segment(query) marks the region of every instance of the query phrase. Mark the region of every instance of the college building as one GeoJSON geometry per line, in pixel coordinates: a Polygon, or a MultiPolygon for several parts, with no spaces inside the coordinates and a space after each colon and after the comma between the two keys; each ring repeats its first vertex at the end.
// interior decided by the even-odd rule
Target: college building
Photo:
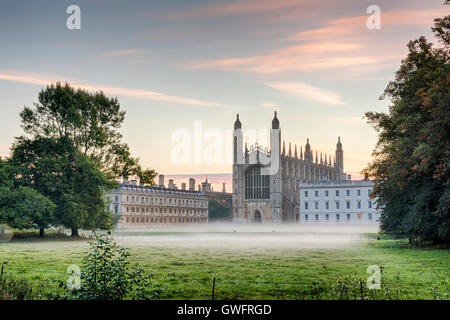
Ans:
{"type": "Polygon", "coordinates": [[[300,206],[298,200],[298,187],[300,183],[307,183],[324,180],[345,180],[343,151],[342,144],[339,137],[337,142],[333,161],[332,156],[313,151],[308,138],[305,146],[298,149],[296,145],[292,146],[289,142],[287,149],[285,142],[281,143],[281,134],[280,123],[275,112],[270,131],[270,148],[264,148],[256,143],[249,147],[243,144],[242,124],[238,114],[234,126],[233,138],[232,199],[232,218],[234,222],[251,223],[299,223],[300,206]]]}
{"type": "Polygon", "coordinates": [[[189,181],[189,189],[184,182],[180,190],[173,184],[173,180],[169,180],[168,188],[164,186],[164,175],[159,175],[159,186],[146,186],[140,185],[135,181],[125,181],[120,184],[118,188],[107,194],[108,208],[114,215],[121,216],[116,226],[119,228],[142,227],[148,227],[154,225],[172,225],[195,224],[204,224],[208,223],[208,199],[204,192],[195,190],[195,180],[191,178],[189,181]]]}
{"type": "Polygon", "coordinates": [[[301,224],[341,224],[345,223],[352,224],[374,224],[378,223],[379,213],[376,209],[376,200],[370,197],[374,183],[367,179],[365,180],[353,181],[349,179],[340,181],[318,181],[299,185],[300,221],[301,224]]]}

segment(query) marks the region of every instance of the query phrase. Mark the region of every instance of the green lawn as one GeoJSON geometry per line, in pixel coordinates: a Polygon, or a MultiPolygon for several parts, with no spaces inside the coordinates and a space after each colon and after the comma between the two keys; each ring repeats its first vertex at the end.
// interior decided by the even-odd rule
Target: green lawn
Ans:
{"type": "MultiPolygon", "coordinates": [[[[302,249],[286,248],[260,249],[241,248],[237,249],[225,248],[190,248],[153,246],[151,241],[129,246],[133,261],[138,263],[147,270],[160,285],[166,287],[161,295],[161,299],[211,299],[212,279],[216,278],[215,299],[319,299],[341,298],[352,299],[359,298],[360,289],[370,296],[375,293],[375,297],[411,299],[448,299],[449,290],[450,256],[448,250],[415,249],[405,248],[406,242],[397,240],[366,241],[346,248],[322,248],[302,249]],[[388,286],[379,290],[367,290],[364,283],[369,275],[365,272],[369,265],[378,265],[383,267],[382,284],[388,286]],[[364,284],[362,289],[359,282],[361,278],[364,284]]],[[[6,261],[5,275],[14,274],[31,280],[43,293],[60,291],[59,284],[64,284],[69,275],[64,273],[70,264],[81,265],[83,254],[88,248],[88,242],[84,240],[31,240],[15,240],[0,244],[0,263],[6,261]]],[[[151,236],[157,237],[159,233],[151,236]]]]}

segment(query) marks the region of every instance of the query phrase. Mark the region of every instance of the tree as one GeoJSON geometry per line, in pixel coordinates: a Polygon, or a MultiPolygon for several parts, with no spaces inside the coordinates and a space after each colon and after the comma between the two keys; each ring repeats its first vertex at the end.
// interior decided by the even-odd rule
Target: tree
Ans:
{"type": "Polygon", "coordinates": [[[52,200],[56,205],[55,222],[72,229],[72,235],[77,237],[79,228],[105,228],[111,225],[111,214],[106,211],[104,194],[116,185],[115,178],[127,178],[131,175],[138,175],[144,183],[153,184],[156,171],[142,169],[137,158],[132,157],[127,144],[121,142],[122,135],[118,132],[126,116],[116,98],[107,98],[102,92],[90,93],[80,89],[76,90],[68,84],[57,84],[48,86],[39,93],[39,103],[34,103],[34,108],[24,107],[20,114],[22,127],[27,136],[17,137],[12,149],[13,161],[21,170],[21,181],[24,186],[32,187],[52,200]]]}
{"type": "Polygon", "coordinates": [[[210,221],[228,221],[230,218],[230,209],[222,204],[216,200],[209,200],[208,205],[208,217],[210,221]]]}
{"type": "Polygon", "coordinates": [[[55,205],[49,199],[33,189],[19,185],[15,183],[15,176],[16,172],[11,164],[4,160],[0,159],[0,223],[6,223],[17,229],[27,229],[35,225],[40,229],[40,236],[44,236],[44,230],[53,220],[53,214],[55,205]]]}
{"type": "Polygon", "coordinates": [[[450,16],[436,19],[433,29],[442,46],[436,47],[424,37],[408,42],[409,55],[402,61],[400,69],[396,73],[395,80],[389,83],[380,99],[389,97],[392,102],[388,113],[367,112],[366,116],[369,123],[373,124],[379,133],[379,139],[373,154],[375,159],[365,170],[376,181],[372,195],[378,198],[378,206],[382,209],[380,231],[397,235],[408,236],[411,240],[441,242],[450,242],[450,184],[449,180],[450,168],[450,16]]]}
{"type": "Polygon", "coordinates": [[[125,118],[125,111],[121,110],[117,98],[108,98],[102,92],[90,93],[80,89],[76,90],[67,83],[63,85],[59,82],[40,91],[38,98],[39,102],[34,104],[34,108],[24,107],[20,114],[22,126],[25,132],[33,137],[46,137],[56,139],[68,138],[72,140],[75,148],[90,158],[99,160],[103,170],[108,171],[118,177],[128,177],[128,175],[139,173],[138,159],[131,157],[127,144],[121,142],[122,135],[119,130],[125,118]]]}
{"type": "Polygon", "coordinates": [[[106,210],[106,202],[104,196],[105,191],[114,187],[118,184],[109,176],[101,171],[98,159],[92,159],[86,156],[74,147],[71,140],[66,138],[57,139],[47,138],[37,138],[31,140],[22,137],[17,140],[13,147],[13,155],[11,160],[18,169],[19,174],[18,181],[24,186],[31,186],[43,195],[51,199],[56,206],[55,215],[53,223],[70,228],[73,236],[78,236],[78,228],[85,228],[90,229],[97,228],[109,228],[111,224],[111,213],[106,210]]]}

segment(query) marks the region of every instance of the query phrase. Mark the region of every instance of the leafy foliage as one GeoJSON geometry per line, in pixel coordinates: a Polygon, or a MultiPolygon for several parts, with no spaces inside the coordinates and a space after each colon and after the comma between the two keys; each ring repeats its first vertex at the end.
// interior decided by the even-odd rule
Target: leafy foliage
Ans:
{"type": "Polygon", "coordinates": [[[424,36],[408,43],[409,54],[402,62],[394,80],[389,83],[381,99],[388,97],[393,101],[388,113],[367,112],[366,116],[369,123],[374,124],[379,134],[379,139],[374,153],[375,159],[366,170],[376,181],[372,196],[378,197],[378,206],[382,208],[381,221],[381,231],[398,235],[407,235],[411,240],[441,242],[450,242],[450,122],[450,16],[435,19],[435,25],[432,29],[442,45],[436,48],[424,36]]]}
{"type": "Polygon", "coordinates": [[[153,283],[150,276],[147,275],[143,269],[136,265],[132,265],[129,261],[130,254],[127,249],[119,246],[107,235],[102,235],[97,237],[97,242],[90,242],[90,249],[84,257],[81,276],[81,286],[79,290],[75,290],[67,296],[55,297],[56,298],[66,298],[86,300],[101,300],[144,299],[157,299],[163,289],[159,287],[157,283],[153,283]]]}
{"type": "Polygon", "coordinates": [[[224,221],[228,221],[230,218],[230,209],[219,202],[215,200],[209,200],[208,207],[208,218],[210,221],[219,220],[224,221]]]}
{"type": "Polygon", "coordinates": [[[150,169],[143,170],[137,158],[131,157],[128,145],[121,142],[122,135],[118,132],[126,116],[116,98],[108,98],[102,92],[90,93],[80,89],[76,90],[68,84],[49,85],[39,93],[39,103],[35,103],[33,108],[25,107],[20,114],[22,127],[27,135],[16,138],[12,148],[11,164],[19,170],[15,177],[21,186],[32,188],[51,200],[56,205],[54,219],[46,224],[60,225],[72,229],[72,235],[77,236],[79,228],[93,229],[97,228],[106,229],[112,227],[112,214],[108,212],[104,196],[106,192],[117,186],[116,178],[127,178],[131,175],[138,176],[143,184],[154,184],[155,171],[150,169]]]}
{"type": "Polygon", "coordinates": [[[31,188],[23,186],[17,184],[14,176],[16,172],[15,168],[8,162],[0,159],[0,223],[6,223],[17,229],[23,229],[30,228],[34,225],[40,228],[46,228],[53,219],[54,208],[55,206],[48,198],[31,188]]]}

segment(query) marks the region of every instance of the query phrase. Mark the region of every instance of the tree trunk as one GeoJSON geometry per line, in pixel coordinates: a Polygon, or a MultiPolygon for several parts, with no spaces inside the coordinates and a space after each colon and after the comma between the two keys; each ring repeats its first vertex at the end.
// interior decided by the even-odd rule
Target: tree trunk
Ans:
{"type": "Polygon", "coordinates": [[[79,237],[78,228],[72,228],[71,231],[71,236],[74,237],[79,237]]]}
{"type": "Polygon", "coordinates": [[[44,237],[44,228],[40,228],[39,233],[39,237],[42,238],[44,237]]]}

